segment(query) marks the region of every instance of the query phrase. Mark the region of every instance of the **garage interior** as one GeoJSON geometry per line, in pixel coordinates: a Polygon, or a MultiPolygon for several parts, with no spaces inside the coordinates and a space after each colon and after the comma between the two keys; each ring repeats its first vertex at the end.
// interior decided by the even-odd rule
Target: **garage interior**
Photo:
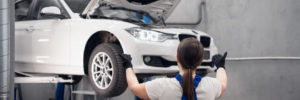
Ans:
{"type": "MultiPolygon", "coordinates": [[[[300,23],[298,22],[300,19],[300,0],[262,0],[258,1],[254,0],[204,0],[201,9],[201,22],[194,24],[170,24],[170,26],[182,27],[185,28],[199,30],[207,33],[213,37],[220,53],[227,51],[229,52],[229,56],[227,60],[226,69],[228,76],[228,87],[224,95],[220,100],[296,100],[300,98],[300,86],[299,88],[300,80],[298,76],[300,76],[300,33],[300,23]]],[[[1,41],[0,46],[0,95],[0,100],[54,100],[57,92],[58,84],[48,83],[14,84],[14,40],[14,4],[15,0],[0,0],[0,37],[1,41]]],[[[135,96],[127,89],[124,93],[119,96],[110,98],[104,98],[96,94],[91,87],[87,77],[83,77],[79,84],[75,85],[65,85],[64,90],[64,100],[134,100],[135,96]],[[72,90],[75,86],[76,90],[72,90]]],[[[180,20],[179,15],[175,15],[169,16],[175,20],[180,20]]],[[[175,8],[178,10],[200,10],[181,8],[175,8]]],[[[209,73],[208,76],[214,76],[216,73],[209,73]]],[[[128,0],[132,2],[140,0],[128,0]]],[[[146,0],[146,4],[152,0],[146,0]]]]}

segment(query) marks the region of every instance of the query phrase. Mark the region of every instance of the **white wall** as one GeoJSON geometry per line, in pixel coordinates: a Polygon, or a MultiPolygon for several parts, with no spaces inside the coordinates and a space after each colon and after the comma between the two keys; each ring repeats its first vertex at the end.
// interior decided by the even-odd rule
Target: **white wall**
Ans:
{"type": "MultiPolygon", "coordinates": [[[[229,51],[229,58],[242,57],[286,56],[289,57],[300,57],[300,22],[300,1],[298,0],[206,0],[206,6],[205,17],[202,24],[195,27],[197,29],[201,29],[207,32],[213,36],[217,45],[219,48],[220,52],[229,51]]],[[[300,80],[298,76],[300,76],[300,60],[249,60],[245,61],[228,61],[227,65],[228,79],[228,87],[223,99],[224,100],[298,100],[300,97],[300,87],[297,85],[300,84],[300,80]]]]}

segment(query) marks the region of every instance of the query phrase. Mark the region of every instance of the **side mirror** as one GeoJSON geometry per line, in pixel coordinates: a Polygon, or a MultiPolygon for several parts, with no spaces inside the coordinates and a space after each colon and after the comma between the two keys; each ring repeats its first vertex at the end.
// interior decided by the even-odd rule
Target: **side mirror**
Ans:
{"type": "Polygon", "coordinates": [[[41,10],[41,14],[44,14],[49,15],[47,14],[52,15],[61,15],[62,14],[59,8],[54,6],[49,6],[51,7],[46,7],[41,10]]]}

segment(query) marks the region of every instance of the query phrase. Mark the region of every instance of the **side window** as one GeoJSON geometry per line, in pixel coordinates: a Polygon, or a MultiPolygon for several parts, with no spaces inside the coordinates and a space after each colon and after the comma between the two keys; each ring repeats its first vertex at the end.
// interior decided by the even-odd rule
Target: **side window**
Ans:
{"type": "Polygon", "coordinates": [[[46,19],[64,19],[69,18],[69,17],[66,11],[62,5],[59,1],[60,0],[39,0],[38,4],[36,5],[35,10],[33,13],[33,19],[41,20],[46,19]]]}
{"type": "Polygon", "coordinates": [[[27,20],[28,18],[29,9],[31,4],[32,0],[21,0],[23,1],[16,2],[15,5],[15,19],[16,21],[20,21],[27,20]]]}

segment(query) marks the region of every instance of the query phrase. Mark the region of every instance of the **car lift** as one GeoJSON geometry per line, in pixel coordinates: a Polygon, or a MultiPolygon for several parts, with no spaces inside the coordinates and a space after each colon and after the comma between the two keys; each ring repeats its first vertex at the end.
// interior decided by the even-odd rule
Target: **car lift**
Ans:
{"type": "MultiPolygon", "coordinates": [[[[57,84],[57,88],[56,92],[56,100],[64,100],[62,99],[57,98],[58,96],[59,97],[63,98],[63,94],[65,87],[64,88],[64,83],[71,83],[74,81],[70,78],[71,79],[66,79],[56,76],[39,76],[37,75],[20,72],[14,72],[17,74],[14,79],[16,87],[15,88],[15,99],[17,93],[18,95],[19,100],[23,100],[22,97],[21,88],[20,84],[27,83],[53,83],[57,84]],[[64,89],[61,89],[62,88],[64,89]]],[[[69,85],[70,93],[70,99],[73,100],[74,100],[74,96],[78,94],[83,95],[93,96],[94,98],[94,100],[97,100],[97,93],[95,91],[81,90],[76,90],[72,84],[70,87],[69,85]]],[[[105,99],[108,100],[109,100],[109,98],[105,99]]]]}
{"type": "Polygon", "coordinates": [[[20,72],[16,72],[16,74],[20,75],[18,76],[16,76],[14,80],[15,80],[15,83],[71,83],[74,81],[71,79],[64,79],[60,77],[52,76],[38,76],[30,74],[20,72]]]}
{"type": "Polygon", "coordinates": [[[58,100],[63,100],[64,94],[64,90],[65,88],[64,83],[71,83],[74,81],[71,79],[64,79],[60,77],[56,76],[41,76],[30,74],[25,73],[21,72],[15,72],[16,75],[15,76],[14,80],[15,84],[15,88],[14,90],[15,94],[14,96],[15,100],[16,100],[17,96],[15,95],[19,94],[18,95],[19,100],[23,100],[22,96],[21,87],[20,83],[57,83],[56,95],[55,99],[58,100]]]}

